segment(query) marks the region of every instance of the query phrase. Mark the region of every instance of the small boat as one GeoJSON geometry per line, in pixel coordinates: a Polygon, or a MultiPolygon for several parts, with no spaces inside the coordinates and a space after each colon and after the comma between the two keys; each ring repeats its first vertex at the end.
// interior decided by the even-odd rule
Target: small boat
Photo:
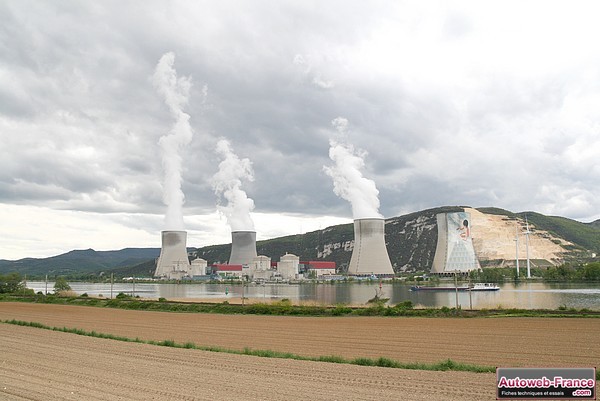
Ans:
{"type": "Polygon", "coordinates": [[[493,283],[475,283],[474,285],[470,287],[471,292],[472,291],[496,291],[501,290],[499,286],[493,283]]]}
{"type": "Polygon", "coordinates": [[[412,291],[497,291],[501,289],[495,283],[475,283],[474,285],[468,286],[462,286],[456,287],[452,286],[446,287],[422,286],[411,286],[410,289],[412,291]]]}

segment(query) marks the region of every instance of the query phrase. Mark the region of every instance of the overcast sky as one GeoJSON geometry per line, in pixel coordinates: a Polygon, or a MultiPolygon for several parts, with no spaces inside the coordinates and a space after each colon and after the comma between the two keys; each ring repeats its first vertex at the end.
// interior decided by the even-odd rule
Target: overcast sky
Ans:
{"type": "Polygon", "coordinates": [[[128,247],[159,247],[166,207],[162,199],[163,174],[158,140],[173,127],[174,119],[151,80],[161,56],[173,51],[177,75],[192,80],[188,103],[183,107],[195,136],[182,153],[185,228],[189,231],[188,247],[230,242],[228,221],[218,213],[211,181],[220,161],[214,145],[225,137],[239,157],[251,160],[255,179],[242,185],[255,204],[253,216],[259,239],[313,230],[352,220],[351,204],[334,194],[332,180],[322,168],[333,163],[328,157],[329,140],[337,135],[331,121],[339,117],[348,119],[345,141],[365,152],[363,174],[378,186],[382,216],[392,217],[427,208],[446,205],[495,206],[517,212],[530,210],[589,222],[600,217],[600,54],[598,50],[600,4],[596,1],[311,1],[45,1],[5,0],[0,2],[0,259],[49,256],[75,249],[107,250],[128,247]]]}

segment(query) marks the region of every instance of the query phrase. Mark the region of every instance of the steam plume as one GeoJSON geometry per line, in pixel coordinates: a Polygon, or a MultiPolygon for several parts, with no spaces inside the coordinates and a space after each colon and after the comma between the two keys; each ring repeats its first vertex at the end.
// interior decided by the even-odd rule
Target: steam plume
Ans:
{"type": "Polygon", "coordinates": [[[178,77],[173,67],[175,56],[171,51],[163,55],[157,65],[153,77],[153,83],[159,94],[163,96],[166,104],[175,120],[173,127],[169,133],[161,137],[158,142],[162,152],[162,163],[164,171],[163,196],[163,201],[167,206],[165,221],[166,228],[172,230],[184,230],[183,213],[184,195],[181,189],[182,179],[182,159],[180,152],[183,147],[191,142],[193,134],[189,121],[190,116],[183,111],[182,107],[187,104],[191,85],[190,78],[178,77]]]}
{"type": "MultiPolygon", "coordinates": [[[[330,141],[329,158],[336,163],[332,166],[324,166],[324,170],[333,180],[335,194],[351,203],[354,219],[373,218],[380,218],[384,217],[378,211],[380,204],[378,197],[379,192],[376,187],[373,181],[363,177],[361,170],[364,166],[364,158],[367,154],[365,151],[355,150],[351,144],[347,144],[331,139],[330,141]]],[[[349,120],[339,117],[332,121],[332,125],[337,129],[341,137],[345,136],[349,120]]]]}
{"type": "Polygon", "coordinates": [[[248,158],[240,159],[232,150],[229,142],[223,138],[217,142],[216,151],[223,159],[219,165],[219,169],[213,178],[213,189],[218,196],[223,196],[227,201],[227,206],[218,206],[218,208],[226,217],[230,226],[232,231],[254,231],[254,223],[249,213],[254,209],[254,201],[248,197],[245,191],[241,189],[242,184],[242,180],[254,181],[252,165],[248,158]]]}

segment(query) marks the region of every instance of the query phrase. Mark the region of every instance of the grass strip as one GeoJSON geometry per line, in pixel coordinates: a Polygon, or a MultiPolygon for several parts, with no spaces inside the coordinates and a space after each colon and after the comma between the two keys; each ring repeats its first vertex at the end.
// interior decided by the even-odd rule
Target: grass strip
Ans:
{"type": "Polygon", "coordinates": [[[492,367],[461,363],[448,359],[434,364],[420,363],[405,363],[383,357],[377,358],[361,358],[349,359],[336,355],[314,357],[270,350],[251,349],[247,347],[242,350],[229,349],[220,347],[196,345],[192,342],[178,343],[173,340],[157,341],[136,339],[74,328],[48,326],[37,322],[30,322],[11,319],[13,320],[0,320],[1,323],[30,327],[99,338],[169,347],[191,349],[214,352],[272,358],[289,359],[320,362],[391,368],[437,371],[461,371],[481,373],[488,373],[495,372],[496,368],[492,367]]]}
{"type": "Polygon", "coordinates": [[[144,300],[128,297],[124,297],[112,299],[81,297],[62,297],[51,295],[22,296],[7,294],[0,294],[0,302],[25,302],[84,306],[120,309],[186,313],[245,314],[257,315],[330,317],[345,316],[423,317],[481,318],[498,317],[541,317],[564,318],[600,318],[600,311],[592,311],[586,308],[582,309],[535,310],[511,308],[505,309],[500,306],[496,309],[486,309],[474,310],[449,308],[445,306],[438,308],[414,308],[412,302],[406,301],[393,306],[380,304],[375,304],[364,307],[351,307],[341,304],[332,306],[294,305],[285,300],[270,304],[261,303],[246,305],[224,303],[202,303],[144,300]]]}

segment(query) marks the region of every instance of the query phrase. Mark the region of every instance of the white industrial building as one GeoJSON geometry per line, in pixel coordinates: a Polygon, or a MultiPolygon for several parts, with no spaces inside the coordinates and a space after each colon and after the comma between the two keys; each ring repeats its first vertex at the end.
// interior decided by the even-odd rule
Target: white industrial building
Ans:
{"type": "Polygon", "coordinates": [[[274,272],[271,268],[271,258],[263,255],[258,255],[260,256],[255,257],[252,262],[249,266],[248,272],[248,276],[250,280],[256,280],[258,279],[266,281],[269,280],[274,272]]]}
{"type": "Polygon", "coordinates": [[[328,276],[335,275],[336,271],[336,266],[335,262],[316,261],[312,261],[307,263],[306,272],[309,277],[313,277],[319,279],[324,277],[322,276],[328,276]]]}
{"type": "Polygon", "coordinates": [[[243,266],[240,264],[233,265],[227,264],[217,264],[213,266],[213,273],[218,275],[222,278],[232,278],[241,279],[243,274],[243,266]]]}
{"type": "Polygon", "coordinates": [[[279,262],[277,262],[277,271],[281,276],[282,280],[293,280],[298,279],[299,271],[299,265],[300,260],[298,256],[291,254],[286,254],[281,257],[279,262]]]}
{"type": "Polygon", "coordinates": [[[197,258],[191,261],[191,270],[189,275],[193,277],[194,276],[202,276],[206,275],[207,261],[201,258],[197,258]]]}

